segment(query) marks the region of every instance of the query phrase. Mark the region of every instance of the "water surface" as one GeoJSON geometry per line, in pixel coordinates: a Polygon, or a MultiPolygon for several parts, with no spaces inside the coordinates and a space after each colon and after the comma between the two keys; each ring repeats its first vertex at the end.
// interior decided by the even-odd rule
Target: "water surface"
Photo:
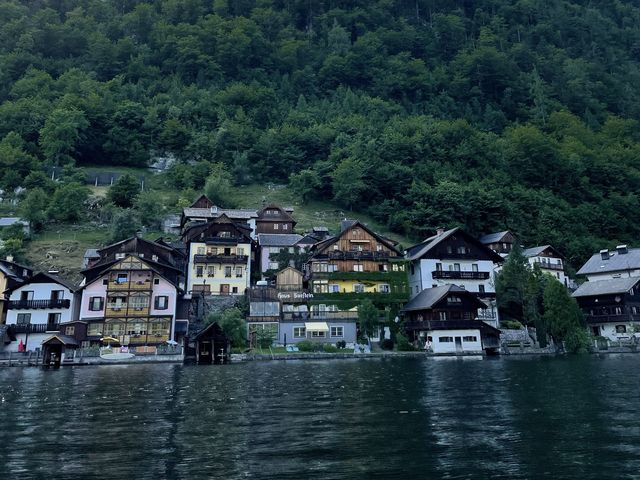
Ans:
{"type": "Polygon", "coordinates": [[[0,478],[108,478],[271,479],[449,478],[560,479],[640,478],[639,355],[558,358],[442,359],[399,358],[395,359],[262,362],[215,366],[154,365],[78,367],[49,371],[32,368],[4,368],[0,373],[0,478]]]}

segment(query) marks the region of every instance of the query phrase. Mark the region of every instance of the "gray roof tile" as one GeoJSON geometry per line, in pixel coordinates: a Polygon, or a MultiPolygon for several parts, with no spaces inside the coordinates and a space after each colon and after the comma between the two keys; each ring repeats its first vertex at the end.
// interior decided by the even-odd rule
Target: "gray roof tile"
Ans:
{"type": "Polygon", "coordinates": [[[571,295],[574,297],[582,297],[602,295],[622,293],[625,293],[631,289],[636,283],[640,282],[640,277],[629,277],[625,278],[585,282],[571,295]]]}

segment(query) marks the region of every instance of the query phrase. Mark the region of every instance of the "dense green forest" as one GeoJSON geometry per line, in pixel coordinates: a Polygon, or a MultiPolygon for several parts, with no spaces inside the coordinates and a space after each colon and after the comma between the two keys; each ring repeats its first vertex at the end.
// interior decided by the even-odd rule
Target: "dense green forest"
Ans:
{"type": "Polygon", "coordinates": [[[178,161],[165,177],[170,188],[189,191],[203,189],[206,177],[223,169],[236,185],[263,182],[288,183],[303,198],[330,198],[344,207],[364,211],[397,232],[419,240],[438,226],[462,225],[474,234],[511,228],[526,244],[554,243],[574,264],[601,247],[634,241],[640,233],[640,131],[640,7],[631,0],[165,0],[150,2],[130,0],[36,0],[28,2],[2,1],[0,9],[0,189],[40,188],[73,204],[73,171],[61,185],[47,185],[41,173],[54,166],[120,165],[145,167],[152,156],[174,155],[178,161]]]}

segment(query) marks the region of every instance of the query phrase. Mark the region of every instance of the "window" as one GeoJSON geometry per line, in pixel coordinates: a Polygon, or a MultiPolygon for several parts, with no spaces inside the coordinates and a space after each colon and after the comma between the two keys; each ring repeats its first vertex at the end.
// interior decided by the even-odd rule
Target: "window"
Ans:
{"type": "Polygon", "coordinates": [[[626,333],[626,325],[616,325],[615,327],[616,333],[626,333]]]}
{"type": "Polygon", "coordinates": [[[485,286],[483,285],[479,285],[478,288],[479,289],[479,293],[484,294],[485,292],[485,286]]]}
{"type": "Polygon", "coordinates": [[[204,267],[200,266],[196,266],[196,277],[203,277],[203,273],[204,267]]]}
{"type": "Polygon", "coordinates": [[[392,270],[395,272],[399,271],[398,270],[398,265],[394,263],[393,265],[392,263],[392,270]]]}
{"type": "Polygon", "coordinates": [[[278,262],[269,262],[268,267],[268,269],[273,270],[274,270],[278,269],[279,265],[278,262]]]}
{"type": "Polygon", "coordinates": [[[294,327],[293,330],[293,337],[296,338],[306,338],[306,328],[304,327],[294,327]]]}
{"type": "Polygon", "coordinates": [[[288,230],[288,224],[283,224],[282,226],[282,230],[288,230]]]}
{"type": "Polygon", "coordinates": [[[241,278],[243,275],[243,268],[241,267],[237,267],[236,266],[235,273],[236,278],[241,278]]]}
{"type": "Polygon", "coordinates": [[[450,296],[447,298],[447,302],[450,303],[461,303],[462,301],[460,297],[456,296],[450,296]]]}
{"type": "Polygon", "coordinates": [[[363,272],[364,266],[361,264],[354,264],[353,267],[353,271],[358,272],[363,272]]]}
{"type": "Polygon", "coordinates": [[[197,255],[204,255],[205,253],[205,247],[197,247],[197,255]]]}
{"type": "Polygon", "coordinates": [[[436,263],[436,271],[442,271],[442,263],[436,263]]]}
{"type": "Polygon", "coordinates": [[[232,267],[230,266],[226,266],[225,269],[225,277],[230,278],[232,275],[232,267]]]}
{"type": "Polygon", "coordinates": [[[356,293],[364,293],[365,289],[364,285],[362,284],[354,284],[353,287],[353,292],[356,293]]]}
{"type": "Polygon", "coordinates": [[[118,284],[122,284],[127,283],[128,279],[128,274],[126,273],[118,273],[116,276],[115,283],[118,284]]]}
{"type": "Polygon", "coordinates": [[[279,228],[279,224],[275,223],[273,225],[273,229],[276,230],[280,229],[279,228]]]}
{"type": "Polygon", "coordinates": [[[479,271],[478,269],[478,265],[476,264],[472,264],[472,270],[473,272],[477,272],[479,271]]]}
{"type": "Polygon", "coordinates": [[[88,327],[87,335],[90,336],[102,336],[104,323],[90,323],[88,327]]]}
{"type": "Polygon", "coordinates": [[[331,326],[331,328],[330,333],[331,337],[343,337],[344,335],[344,327],[342,326],[331,326]]]}
{"type": "Polygon", "coordinates": [[[312,338],[325,338],[326,336],[326,332],[324,331],[312,331],[311,334],[312,338]]]}
{"type": "Polygon", "coordinates": [[[238,294],[238,287],[232,287],[232,293],[236,294],[237,292],[238,294]]]}
{"type": "Polygon", "coordinates": [[[340,250],[339,249],[339,245],[335,244],[333,246],[333,250],[336,251],[340,250]]]}
{"type": "Polygon", "coordinates": [[[231,232],[229,231],[220,231],[218,234],[219,237],[224,238],[231,238],[231,232]]]}
{"type": "Polygon", "coordinates": [[[59,324],[61,319],[61,313],[49,313],[47,323],[48,321],[48,325],[53,326],[59,324]]]}
{"type": "Polygon", "coordinates": [[[442,336],[444,337],[439,337],[438,341],[440,342],[438,343],[452,343],[453,341],[453,337],[447,336],[442,336]]]}
{"type": "Polygon", "coordinates": [[[103,285],[108,285],[108,279],[106,278],[104,278],[102,282],[103,285]]]}
{"type": "Polygon", "coordinates": [[[447,253],[450,254],[454,251],[453,250],[451,245],[448,245],[446,248],[447,253]]]}
{"type": "Polygon", "coordinates": [[[125,257],[125,253],[116,253],[115,256],[116,259],[124,259],[125,257]]]}
{"type": "Polygon", "coordinates": [[[50,299],[53,300],[60,300],[64,298],[64,290],[52,290],[51,293],[50,299]]]}
{"type": "Polygon", "coordinates": [[[65,329],[65,335],[72,336],[74,335],[75,331],[75,326],[67,326],[65,329]]]}
{"type": "Polygon", "coordinates": [[[168,307],[168,296],[156,296],[154,300],[154,308],[157,310],[166,310],[168,307]]]}
{"type": "Polygon", "coordinates": [[[215,266],[208,266],[207,269],[207,275],[208,277],[212,277],[215,276],[215,266]]]}
{"type": "Polygon", "coordinates": [[[379,271],[382,272],[387,272],[388,270],[388,265],[386,264],[379,264],[378,267],[379,271]]]}
{"type": "Polygon", "coordinates": [[[458,272],[462,269],[460,269],[460,265],[459,263],[455,263],[454,266],[454,271],[458,272]]]}
{"type": "Polygon", "coordinates": [[[337,284],[332,284],[330,285],[329,286],[329,292],[332,293],[340,293],[340,286],[337,284]]]}
{"type": "Polygon", "coordinates": [[[382,293],[386,293],[386,294],[390,293],[390,285],[386,284],[382,284],[380,285],[379,286],[379,292],[382,293]]]}
{"type": "Polygon", "coordinates": [[[360,230],[358,228],[354,228],[352,231],[352,236],[356,236],[360,234],[360,230]]]}
{"type": "Polygon", "coordinates": [[[159,285],[160,283],[160,279],[158,278],[154,278],[154,285],[159,285]]]}
{"type": "Polygon", "coordinates": [[[28,301],[33,300],[34,292],[32,291],[22,291],[21,294],[20,300],[23,301],[28,301]]]}
{"type": "Polygon", "coordinates": [[[468,249],[464,246],[460,246],[458,247],[457,248],[457,253],[460,254],[466,254],[468,249]]]}
{"type": "Polygon", "coordinates": [[[447,319],[447,312],[445,311],[440,311],[439,314],[439,319],[443,321],[446,321],[447,319]]]}
{"type": "Polygon", "coordinates": [[[29,324],[31,319],[31,314],[29,313],[20,313],[22,314],[17,314],[17,323],[18,325],[22,325],[29,324]]]}
{"type": "Polygon", "coordinates": [[[615,309],[615,314],[617,315],[621,315],[622,313],[622,308],[618,306],[616,306],[615,309]]]}
{"type": "Polygon", "coordinates": [[[244,254],[244,248],[242,247],[237,247],[236,250],[236,254],[240,256],[243,256],[244,254]]]}
{"type": "Polygon", "coordinates": [[[134,295],[129,298],[130,307],[136,310],[143,310],[149,307],[149,297],[140,295],[134,295]]]}
{"type": "Polygon", "coordinates": [[[376,251],[381,252],[379,251],[383,251],[383,246],[379,244],[377,245],[376,246],[376,251]]]}
{"type": "Polygon", "coordinates": [[[475,336],[463,336],[463,341],[466,342],[477,342],[477,337],[475,336]]]}
{"type": "Polygon", "coordinates": [[[92,311],[100,311],[103,309],[103,305],[104,301],[103,297],[90,297],[89,302],[89,310],[92,311]]]}

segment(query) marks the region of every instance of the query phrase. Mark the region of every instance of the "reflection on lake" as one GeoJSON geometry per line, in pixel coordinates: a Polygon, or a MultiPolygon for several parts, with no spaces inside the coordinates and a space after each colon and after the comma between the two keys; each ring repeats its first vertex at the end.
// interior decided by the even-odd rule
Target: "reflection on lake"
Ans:
{"type": "Polygon", "coordinates": [[[151,365],[79,367],[48,371],[32,368],[0,369],[0,478],[192,478],[358,479],[363,478],[577,478],[637,478],[640,474],[640,416],[637,411],[640,377],[636,373],[640,355],[612,355],[600,357],[464,359],[447,358],[264,362],[214,366],[151,365]]]}

